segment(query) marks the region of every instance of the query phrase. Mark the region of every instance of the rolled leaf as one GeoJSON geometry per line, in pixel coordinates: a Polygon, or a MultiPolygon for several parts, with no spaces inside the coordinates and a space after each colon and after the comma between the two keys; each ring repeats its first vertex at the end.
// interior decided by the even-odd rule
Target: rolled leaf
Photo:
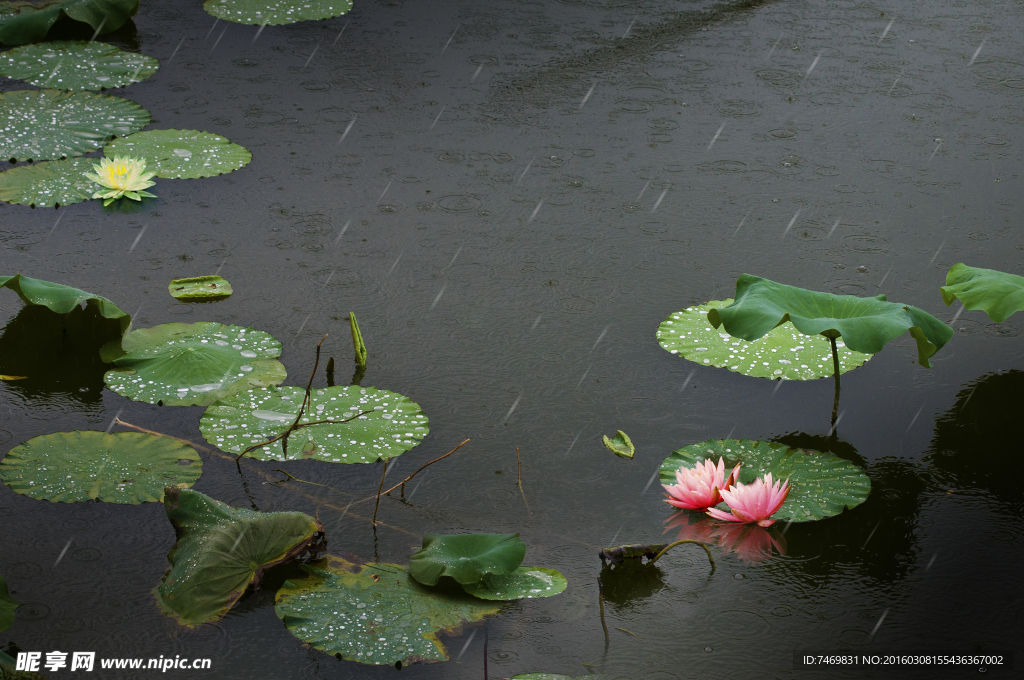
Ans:
{"type": "Polygon", "coordinates": [[[946,277],[946,285],[940,288],[944,302],[948,306],[956,299],[960,300],[967,310],[984,310],[991,320],[998,323],[1003,321],[1015,312],[1024,310],[1024,277],[995,270],[971,267],[959,262],[951,268],[946,277]]]}

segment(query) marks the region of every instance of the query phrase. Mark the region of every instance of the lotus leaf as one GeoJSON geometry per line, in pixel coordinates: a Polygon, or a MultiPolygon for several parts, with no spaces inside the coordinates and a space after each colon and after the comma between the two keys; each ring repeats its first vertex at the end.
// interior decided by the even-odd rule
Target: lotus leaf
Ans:
{"type": "Polygon", "coordinates": [[[774,442],[726,439],[707,441],[686,446],[675,451],[663,461],[660,470],[660,481],[664,484],[675,483],[675,471],[681,466],[692,467],[708,458],[716,462],[720,457],[724,458],[726,470],[742,463],[739,481],[745,485],[770,472],[775,480],[789,480],[790,490],[786,501],[772,519],[801,522],[821,519],[841,513],[846,508],[853,508],[866,500],[871,488],[870,480],[861,468],[831,453],[792,448],[774,442]]]}
{"type": "MultiPolygon", "coordinates": [[[[397,456],[416,446],[428,433],[428,420],[418,405],[402,395],[372,387],[353,385],[312,390],[311,399],[298,428],[288,435],[287,456],[280,441],[253,450],[246,455],[262,460],[280,460],[306,458],[343,463],[369,463],[397,456]]],[[[240,453],[248,447],[271,439],[283,433],[295,420],[304,397],[304,389],[287,386],[244,392],[222,399],[207,409],[200,422],[200,430],[207,441],[225,451],[240,453]]]]}
{"type": "Polygon", "coordinates": [[[308,575],[303,578],[287,581],[277,593],[276,612],[292,634],[316,649],[353,661],[376,665],[444,661],[448,658],[444,645],[437,638],[437,632],[457,630],[465,622],[474,622],[499,611],[499,606],[474,598],[463,592],[424,587],[409,576],[405,567],[393,564],[373,564],[357,565],[333,556],[326,563],[302,565],[308,575]]]}
{"type": "Polygon", "coordinates": [[[519,567],[511,574],[487,574],[476,584],[463,584],[464,590],[476,597],[488,600],[512,600],[550,597],[562,593],[567,587],[568,583],[564,576],[556,570],[539,567],[519,567]]]}
{"type": "Polygon", "coordinates": [[[205,0],[204,9],[213,16],[237,23],[255,25],[283,25],[305,20],[322,20],[344,15],[352,9],[352,0],[205,0]]]}
{"type": "Polygon", "coordinates": [[[618,456],[632,459],[635,453],[635,448],[627,434],[619,429],[615,437],[610,438],[606,435],[603,436],[603,445],[618,456]]]}
{"type": "Polygon", "coordinates": [[[33,207],[59,207],[82,202],[91,199],[94,193],[102,189],[100,185],[85,177],[85,173],[93,171],[96,158],[69,158],[63,160],[47,161],[14,168],[0,172],[0,200],[15,204],[26,205],[33,207]]]}
{"type": "Polygon", "coordinates": [[[229,282],[219,276],[211,275],[172,280],[169,286],[169,291],[172,296],[180,300],[189,301],[210,301],[225,298],[231,295],[233,291],[229,282]]]}
{"type": "Polygon", "coordinates": [[[884,295],[868,298],[811,291],[778,283],[744,273],[737,281],[735,302],[728,306],[710,309],[707,315],[709,322],[716,328],[722,326],[730,335],[749,341],[757,340],[782,323],[790,320],[799,332],[810,335],[821,334],[831,338],[842,337],[850,350],[870,354],[879,353],[886,343],[908,331],[917,342],[919,364],[931,368],[928,359],[952,337],[952,329],[931,315],[915,307],[886,301],[884,295]]]}
{"type": "MultiPolygon", "coordinates": [[[[700,364],[724,368],[754,377],[789,380],[809,380],[831,376],[834,370],[831,358],[830,341],[820,335],[806,335],[798,331],[788,322],[775,327],[759,339],[751,342],[723,333],[710,324],[706,314],[713,308],[727,307],[733,303],[732,298],[689,307],[672,314],[658,327],[657,338],[663,348],[700,364]]],[[[850,351],[841,339],[837,344],[841,374],[864,364],[873,355],[850,351]]]]}
{"type": "Polygon", "coordinates": [[[319,552],[325,545],[322,525],[311,516],[298,512],[261,512],[231,507],[198,492],[168,488],[165,495],[165,510],[176,531],[177,541],[167,556],[172,565],[155,591],[162,610],[183,625],[192,626],[220,618],[234,605],[250,585],[258,587],[264,571],[274,566],[319,552]]]}
{"type": "Polygon", "coordinates": [[[209,405],[220,399],[253,387],[278,384],[286,378],[286,369],[276,358],[281,354],[281,343],[263,331],[211,322],[200,322],[192,324],[169,323],[130,332],[121,341],[121,354],[104,347],[103,357],[118,367],[106,373],[105,380],[109,389],[134,400],[152,403],[162,402],[167,405],[209,405]]]}
{"type": "Polygon", "coordinates": [[[73,41],[55,41],[46,43],[28,45],[16,48],[0,55],[0,75],[29,82],[39,87],[49,87],[66,90],[96,90],[120,87],[141,81],[153,75],[158,69],[159,63],[155,58],[145,55],[124,51],[112,45],[99,42],[73,41]]]}
{"type": "MultiPolygon", "coordinates": [[[[45,676],[32,672],[16,671],[16,660],[2,651],[0,651],[0,680],[46,680],[45,676]]],[[[1,13],[3,8],[0,8],[1,13]]]]}
{"type": "Polygon", "coordinates": [[[0,575],[0,633],[10,628],[13,624],[16,610],[20,605],[10,597],[7,584],[2,575],[0,575]]]}
{"type": "Polygon", "coordinates": [[[225,174],[244,167],[251,161],[251,153],[244,148],[216,134],[192,130],[161,129],[142,132],[115,140],[105,146],[104,153],[109,158],[120,156],[145,159],[148,171],[155,171],[157,177],[176,179],[202,178],[225,174]]]}
{"type": "Polygon", "coordinates": [[[525,674],[518,674],[513,676],[508,680],[601,680],[606,676],[599,674],[589,674],[581,676],[570,676],[558,674],[540,673],[529,673],[525,674]]]}
{"type": "Polygon", "coordinates": [[[959,262],[953,266],[947,274],[946,285],[940,288],[944,302],[948,307],[955,299],[959,299],[967,310],[984,310],[991,320],[998,323],[1002,322],[1015,312],[1024,310],[1024,277],[995,270],[971,267],[959,262]]]}
{"type": "Polygon", "coordinates": [[[441,576],[449,576],[462,585],[479,583],[487,574],[508,575],[516,571],[525,556],[526,546],[517,534],[474,533],[449,535],[429,534],[423,537],[421,550],[410,557],[410,575],[419,582],[429,586],[435,586],[441,576]]]}
{"type": "Polygon", "coordinates": [[[3,121],[0,131],[0,158],[19,160],[48,160],[81,155],[98,149],[114,136],[124,136],[139,131],[151,121],[149,112],[133,101],[105,94],[83,91],[70,92],[51,89],[38,90],[16,90],[0,93],[0,117],[3,121]]]}
{"type": "Polygon", "coordinates": [[[126,504],[134,504],[163,500],[165,486],[190,487],[201,476],[202,461],[194,449],[173,438],[147,434],[126,432],[110,434],[97,431],[73,431],[38,436],[12,449],[0,462],[0,479],[14,491],[33,498],[58,502],[73,502],[90,500],[126,504]]]}
{"type": "Polygon", "coordinates": [[[117,30],[137,12],[139,0],[45,0],[40,4],[33,5],[26,2],[0,2],[0,42],[13,45],[20,45],[44,40],[49,29],[62,17],[89,25],[98,32],[107,33],[117,30]]]}
{"type": "Polygon", "coordinates": [[[131,317],[108,299],[76,288],[16,274],[12,276],[0,276],[0,287],[6,287],[17,293],[24,303],[31,305],[41,305],[58,314],[65,315],[78,308],[83,303],[88,307],[94,307],[102,317],[110,319],[119,325],[121,334],[128,330],[131,324],[131,317]]]}

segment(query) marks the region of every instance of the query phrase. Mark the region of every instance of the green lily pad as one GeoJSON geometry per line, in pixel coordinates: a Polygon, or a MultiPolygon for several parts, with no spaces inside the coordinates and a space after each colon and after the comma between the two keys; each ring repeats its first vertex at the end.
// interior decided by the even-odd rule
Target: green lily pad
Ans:
{"type": "Polygon", "coordinates": [[[606,435],[603,436],[603,445],[618,456],[632,459],[635,453],[635,448],[627,434],[618,429],[616,437],[610,438],[606,435]]]}
{"type": "Polygon", "coordinates": [[[149,112],[133,101],[105,94],[83,91],[43,90],[16,90],[0,93],[0,118],[3,122],[0,131],[0,159],[49,160],[72,156],[79,156],[98,149],[112,137],[129,135],[141,129],[151,121],[149,112]]]}
{"type": "Polygon", "coordinates": [[[300,512],[261,512],[231,507],[196,491],[167,488],[165,498],[165,510],[176,531],[177,541],[168,555],[171,567],[154,591],[162,610],[185,626],[193,626],[220,618],[233,606],[251,584],[257,588],[264,571],[274,566],[315,554],[323,549],[325,542],[322,525],[312,517],[300,512]]]}
{"type": "MultiPolygon", "coordinates": [[[[0,650],[0,680],[46,680],[46,676],[34,672],[16,671],[16,660],[12,657],[0,650]]],[[[3,8],[0,8],[1,13],[3,8]]]]}
{"type": "Polygon", "coordinates": [[[88,307],[94,307],[101,316],[117,324],[122,335],[131,325],[131,317],[106,298],[72,287],[16,274],[12,276],[0,276],[0,287],[5,287],[17,293],[25,304],[44,306],[54,312],[62,315],[70,313],[84,303],[88,307]]]}
{"type": "Polygon", "coordinates": [[[781,284],[745,273],[738,278],[735,300],[731,305],[708,310],[707,319],[716,328],[722,326],[729,335],[749,341],[757,340],[782,323],[790,320],[799,332],[810,335],[824,334],[828,337],[842,337],[849,350],[871,354],[877,353],[891,340],[908,331],[917,342],[919,364],[931,368],[928,359],[952,337],[953,330],[933,316],[915,307],[886,301],[884,295],[868,298],[818,292],[781,284]]]}
{"type": "MultiPolygon", "coordinates": [[[[311,458],[328,462],[351,463],[369,463],[397,456],[414,447],[428,434],[428,420],[418,405],[402,395],[377,388],[352,385],[311,390],[311,401],[300,423],[335,421],[298,428],[289,435],[286,456],[281,441],[251,451],[246,455],[257,459],[277,461],[300,458],[311,458]]],[[[269,440],[285,431],[295,420],[304,397],[304,388],[287,386],[243,392],[222,399],[208,408],[200,421],[200,431],[208,442],[226,451],[240,453],[249,446],[269,440]]]]}
{"type": "Polygon", "coordinates": [[[305,20],[323,20],[344,15],[353,8],[352,0],[205,0],[204,9],[210,14],[221,19],[243,24],[256,25],[283,25],[305,20]]]}
{"type": "Polygon", "coordinates": [[[231,295],[233,291],[229,282],[219,276],[210,275],[172,280],[169,285],[169,293],[177,299],[187,301],[210,301],[225,298],[231,295]]]}
{"type": "Polygon", "coordinates": [[[116,139],[104,148],[104,154],[108,157],[124,156],[146,160],[148,171],[155,171],[157,177],[174,179],[210,177],[228,173],[239,169],[250,163],[252,156],[248,150],[216,134],[192,130],[161,129],[147,131],[116,139]]]}
{"type": "Polygon", "coordinates": [[[59,20],[63,18],[83,23],[102,33],[107,33],[117,30],[137,12],[139,0],[45,0],[32,4],[25,2],[0,2],[0,42],[13,45],[20,45],[44,40],[50,28],[59,20]]]}
{"type": "Polygon", "coordinates": [[[846,508],[852,508],[863,502],[870,493],[871,483],[863,469],[831,453],[792,448],[774,442],[726,439],[707,441],[686,446],[675,451],[662,462],[660,469],[661,484],[675,484],[675,471],[681,466],[692,467],[706,459],[717,461],[722,456],[727,470],[741,463],[739,481],[746,485],[770,472],[777,481],[789,480],[790,490],[786,501],[772,518],[776,520],[800,522],[816,520],[839,514],[846,508]]]}
{"type": "Polygon", "coordinates": [[[190,487],[201,476],[202,462],[195,450],[175,439],[149,434],[124,432],[111,434],[97,431],[73,431],[38,436],[12,449],[0,462],[0,479],[15,492],[37,499],[58,502],[74,502],[90,500],[124,504],[134,504],[163,500],[165,486],[190,487]]]}
{"type": "Polygon", "coordinates": [[[410,575],[419,582],[429,586],[435,586],[441,576],[449,576],[464,585],[479,583],[487,574],[508,575],[516,571],[525,556],[526,546],[517,534],[474,533],[452,535],[428,534],[422,538],[422,549],[410,557],[410,575]]]}
{"type": "Polygon", "coordinates": [[[100,185],[85,177],[85,173],[93,171],[96,158],[79,158],[48,161],[12,168],[0,173],[0,200],[15,204],[26,205],[34,207],[59,207],[82,202],[91,199],[94,193],[102,189],[100,185]]]}
{"type": "Polygon", "coordinates": [[[307,574],[304,578],[287,581],[277,593],[275,611],[291,633],[314,648],[347,660],[376,665],[445,661],[448,657],[444,645],[436,638],[439,631],[453,632],[466,622],[474,622],[499,611],[499,605],[487,603],[459,591],[449,592],[439,588],[426,588],[409,576],[405,567],[393,564],[369,564],[359,565],[331,556],[326,563],[302,565],[307,574]]]}
{"type": "Polygon", "coordinates": [[[13,625],[16,609],[21,605],[15,601],[10,597],[6,580],[0,574],[0,632],[7,630],[13,625]]]}
{"type": "MultiPolygon", "coordinates": [[[[668,351],[700,364],[724,368],[753,377],[789,380],[809,380],[832,376],[833,370],[830,341],[821,335],[806,335],[796,330],[790,321],[779,325],[757,340],[750,342],[730,335],[717,329],[708,321],[707,314],[713,308],[727,307],[734,302],[731,298],[686,308],[670,315],[658,328],[657,337],[661,346],[668,351]]],[[[873,355],[851,351],[842,340],[837,340],[841,374],[864,364],[873,355]]]]}
{"type": "Polygon", "coordinates": [[[102,358],[118,367],[103,376],[110,390],[134,400],[169,405],[209,405],[220,399],[251,388],[281,383],[286,377],[285,366],[275,359],[281,354],[281,343],[265,332],[216,322],[200,322],[192,324],[170,323],[133,331],[122,338],[120,348],[103,348],[102,358]]]}
{"type": "Polygon", "coordinates": [[[993,322],[1000,323],[1017,311],[1024,310],[1024,277],[995,270],[971,267],[959,262],[951,268],[946,277],[946,285],[940,288],[944,302],[948,307],[955,299],[959,299],[967,310],[984,310],[993,322]]]}
{"type": "Polygon", "coordinates": [[[556,570],[539,567],[519,567],[511,574],[486,574],[479,582],[472,584],[463,584],[464,590],[474,596],[485,600],[509,600],[543,598],[561,594],[567,587],[568,583],[564,576],[556,570]]]}
{"type": "Polygon", "coordinates": [[[159,60],[146,55],[124,51],[112,45],[99,42],[73,41],[56,41],[39,44],[26,45],[0,54],[0,75],[25,81],[37,86],[68,90],[99,90],[125,86],[145,79],[153,75],[159,67],[159,60]]]}

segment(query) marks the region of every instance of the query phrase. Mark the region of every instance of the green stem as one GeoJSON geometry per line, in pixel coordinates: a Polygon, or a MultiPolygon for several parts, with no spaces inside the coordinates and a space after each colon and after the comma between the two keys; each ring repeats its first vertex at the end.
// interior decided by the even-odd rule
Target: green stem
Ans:
{"type": "Polygon", "coordinates": [[[833,361],[834,371],[835,391],[831,422],[834,431],[837,422],[837,417],[840,394],[840,367],[836,340],[834,337],[830,337],[831,348],[833,361]]]}
{"type": "Polygon", "coordinates": [[[687,543],[692,543],[700,546],[706,553],[712,568],[712,572],[713,574],[716,568],[716,564],[712,555],[706,544],[692,539],[683,539],[672,543],[663,548],[655,557],[648,562],[648,564],[653,564],[669,550],[676,546],[687,543]]]}

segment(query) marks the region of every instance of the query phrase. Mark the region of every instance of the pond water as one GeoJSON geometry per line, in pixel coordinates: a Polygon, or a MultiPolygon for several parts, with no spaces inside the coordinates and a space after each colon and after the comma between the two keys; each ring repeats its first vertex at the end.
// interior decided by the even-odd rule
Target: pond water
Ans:
{"type": "MultiPolygon", "coordinates": [[[[486,622],[443,637],[452,661],[401,669],[404,678],[481,678],[486,645],[489,678],[536,672],[646,679],[700,678],[967,677],[978,669],[798,670],[794,650],[871,654],[1019,649],[1024,616],[1019,577],[1024,548],[1023,466],[1016,437],[1024,375],[1022,318],[994,324],[981,312],[962,312],[952,324],[956,335],[925,370],[908,335],[890,344],[866,365],[845,375],[836,437],[829,441],[832,380],[772,383],[690,363],[659,348],[654,335],[660,321],[685,306],[731,297],[741,272],[835,294],[887,295],[951,322],[959,305],[944,307],[938,289],[954,262],[1018,273],[1024,239],[1020,223],[1024,10],[1015,2],[710,2],[361,0],[347,17],[264,29],[217,22],[194,0],[144,0],[133,25],[108,40],[160,58],[158,74],[119,92],[152,112],[152,128],[188,128],[219,133],[253,151],[253,162],[239,172],[202,180],[159,180],[141,207],[103,209],[98,200],[50,211],[0,204],[0,274],[22,273],[105,295],[134,316],[134,326],[212,320],[258,328],[282,340],[289,385],[305,385],[320,337],[341,378],[351,370],[348,311],[356,311],[370,354],[364,384],[400,392],[420,404],[430,419],[430,436],[396,462],[396,480],[469,438],[470,444],[423,475],[406,502],[385,496],[375,531],[369,504],[343,509],[377,490],[382,465],[278,464],[295,477],[329,487],[285,482],[269,462],[242,466],[208,453],[196,489],[234,506],[317,513],[337,554],[404,563],[426,532],[519,532],[529,548],[524,562],[559,569],[570,581],[566,593],[550,599],[509,603],[486,622]],[[712,548],[719,566],[711,577],[704,553],[685,545],[658,562],[659,570],[605,581],[607,644],[599,615],[597,551],[615,543],[667,542],[680,533],[652,475],[664,457],[682,445],[726,437],[773,440],[831,451],[867,469],[873,490],[865,503],[830,520],[773,527],[774,556],[738,545],[712,548]],[[233,283],[234,296],[213,304],[182,304],[167,296],[168,280],[218,272],[233,283]],[[621,428],[637,446],[633,460],[616,458],[600,442],[621,428]],[[524,494],[516,484],[518,445],[524,494]]],[[[23,607],[0,641],[2,650],[94,650],[101,656],[210,657],[213,669],[177,676],[231,678],[380,678],[397,671],[342,661],[303,646],[273,614],[273,592],[289,573],[274,573],[218,622],[188,629],[160,613],[153,595],[175,539],[162,505],[59,504],[35,500],[0,487],[0,570],[23,607]]],[[[40,380],[0,383],[0,442],[5,450],[42,433],[107,428],[113,418],[201,443],[198,407],[161,407],[130,401],[103,388],[103,367],[87,358],[64,362],[23,341],[40,380]]],[[[13,335],[20,303],[10,291],[0,294],[0,314],[13,335]]]]}

